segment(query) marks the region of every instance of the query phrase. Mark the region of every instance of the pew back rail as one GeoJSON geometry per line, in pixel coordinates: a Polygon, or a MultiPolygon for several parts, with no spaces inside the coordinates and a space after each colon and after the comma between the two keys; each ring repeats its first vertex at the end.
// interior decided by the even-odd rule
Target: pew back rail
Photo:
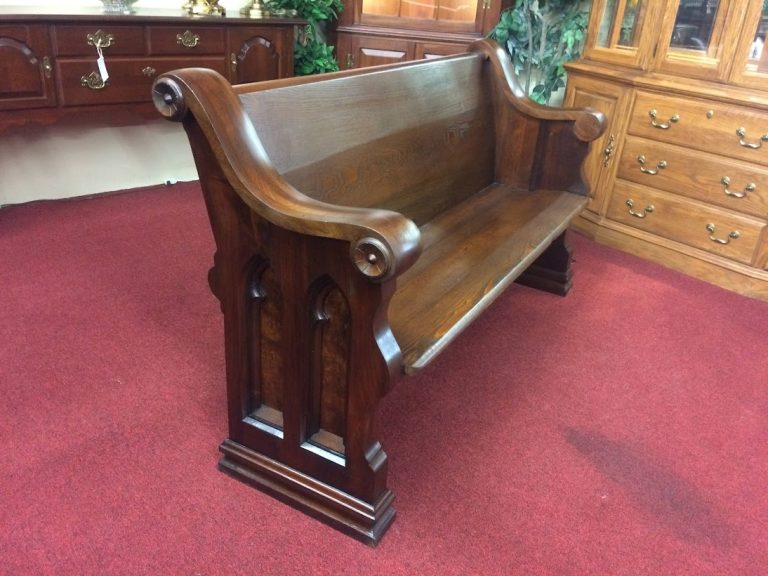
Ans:
{"type": "Polygon", "coordinates": [[[433,60],[236,86],[210,70],[187,69],[163,75],[153,86],[155,104],[166,118],[184,122],[198,169],[216,246],[209,282],[224,314],[229,436],[222,444],[220,468],[366,542],[376,543],[394,518],[393,494],[386,484],[387,458],[377,438],[376,405],[402,374],[415,372],[430,362],[515,280],[562,295],[571,287],[570,257],[564,230],[587,201],[580,169],[590,143],[603,129],[603,116],[590,110],[564,110],[541,107],[522,97],[506,55],[493,42],[480,41],[466,54],[433,60]]]}

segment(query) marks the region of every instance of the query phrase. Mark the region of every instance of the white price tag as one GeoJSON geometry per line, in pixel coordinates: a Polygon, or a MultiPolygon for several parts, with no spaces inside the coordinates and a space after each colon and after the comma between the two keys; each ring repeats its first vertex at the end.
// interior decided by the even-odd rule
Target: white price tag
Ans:
{"type": "Polygon", "coordinates": [[[105,82],[108,80],[109,76],[106,66],[105,61],[103,55],[97,59],[97,64],[101,78],[105,82]]]}
{"type": "Polygon", "coordinates": [[[97,64],[98,70],[103,82],[107,81],[109,77],[109,74],[107,70],[105,60],[100,46],[97,46],[97,54],[98,52],[97,64]]]}

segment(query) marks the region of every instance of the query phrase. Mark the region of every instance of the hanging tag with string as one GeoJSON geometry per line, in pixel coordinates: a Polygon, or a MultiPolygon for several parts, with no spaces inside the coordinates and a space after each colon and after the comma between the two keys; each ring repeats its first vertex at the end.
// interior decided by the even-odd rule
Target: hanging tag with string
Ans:
{"type": "Polygon", "coordinates": [[[104,57],[101,46],[97,44],[96,48],[98,56],[97,61],[97,65],[102,81],[106,83],[109,77],[104,57]]]}

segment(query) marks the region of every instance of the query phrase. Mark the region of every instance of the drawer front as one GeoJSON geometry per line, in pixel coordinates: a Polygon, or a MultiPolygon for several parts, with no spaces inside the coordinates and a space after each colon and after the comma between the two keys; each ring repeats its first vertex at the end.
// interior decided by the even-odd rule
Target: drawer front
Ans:
{"type": "Polygon", "coordinates": [[[768,112],[720,102],[677,98],[642,92],[638,92],[630,120],[629,133],[635,135],[748,161],[768,165],[768,112]]]}
{"type": "Polygon", "coordinates": [[[608,218],[671,240],[675,241],[747,264],[751,264],[760,235],[765,225],[764,221],[717,210],[679,197],[617,180],[608,210],[608,218]]]}
{"type": "Polygon", "coordinates": [[[73,59],[59,60],[57,64],[60,81],[60,98],[63,105],[68,106],[125,103],[151,102],[151,87],[156,75],[175,69],[193,66],[211,68],[222,74],[226,74],[226,61],[223,55],[219,57],[177,58],[132,58],[107,60],[107,69],[109,73],[109,79],[103,87],[99,86],[98,67],[93,59],[73,59]],[[92,80],[90,88],[87,81],[90,75],[92,80]]]}
{"type": "Polygon", "coordinates": [[[630,136],[626,140],[618,168],[618,178],[689,197],[737,211],[761,217],[768,217],[768,168],[693,151],[680,147],[630,136]]]}
{"type": "Polygon", "coordinates": [[[148,28],[149,46],[149,53],[153,55],[172,55],[223,54],[225,50],[225,31],[223,27],[182,26],[153,26],[148,28]]]}
{"type": "Polygon", "coordinates": [[[104,57],[124,55],[142,55],[146,53],[146,43],[144,26],[94,25],[85,26],[55,26],[54,31],[54,43],[57,56],[97,56],[96,44],[101,43],[104,57]]]}

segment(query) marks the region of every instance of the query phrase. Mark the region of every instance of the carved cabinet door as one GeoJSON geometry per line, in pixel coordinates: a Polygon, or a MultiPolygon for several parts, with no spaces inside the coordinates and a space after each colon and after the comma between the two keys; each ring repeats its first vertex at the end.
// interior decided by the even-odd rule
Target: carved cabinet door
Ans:
{"type": "Polygon", "coordinates": [[[228,52],[230,68],[230,82],[236,84],[268,80],[291,76],[293,72],[293,37],[289,34],[292,30],[264,27],[262,28],[240,28],[228,30],[228,52]]]}
{"type": "Polygon", "coordinates": [[[337,47],[340,68],[345,69],[360,68],[383,64],[388,64],[402,62],[414,59],[414,42],[406,39],[339,33],[337,47]]]}
{"type": "Polygon", "coordinates": [[[16,109],[54,106],[56,102],[53,74],[53,65],[47,26],[6,25],[0,27],[0,110],[12,110],[16,109]]]}

